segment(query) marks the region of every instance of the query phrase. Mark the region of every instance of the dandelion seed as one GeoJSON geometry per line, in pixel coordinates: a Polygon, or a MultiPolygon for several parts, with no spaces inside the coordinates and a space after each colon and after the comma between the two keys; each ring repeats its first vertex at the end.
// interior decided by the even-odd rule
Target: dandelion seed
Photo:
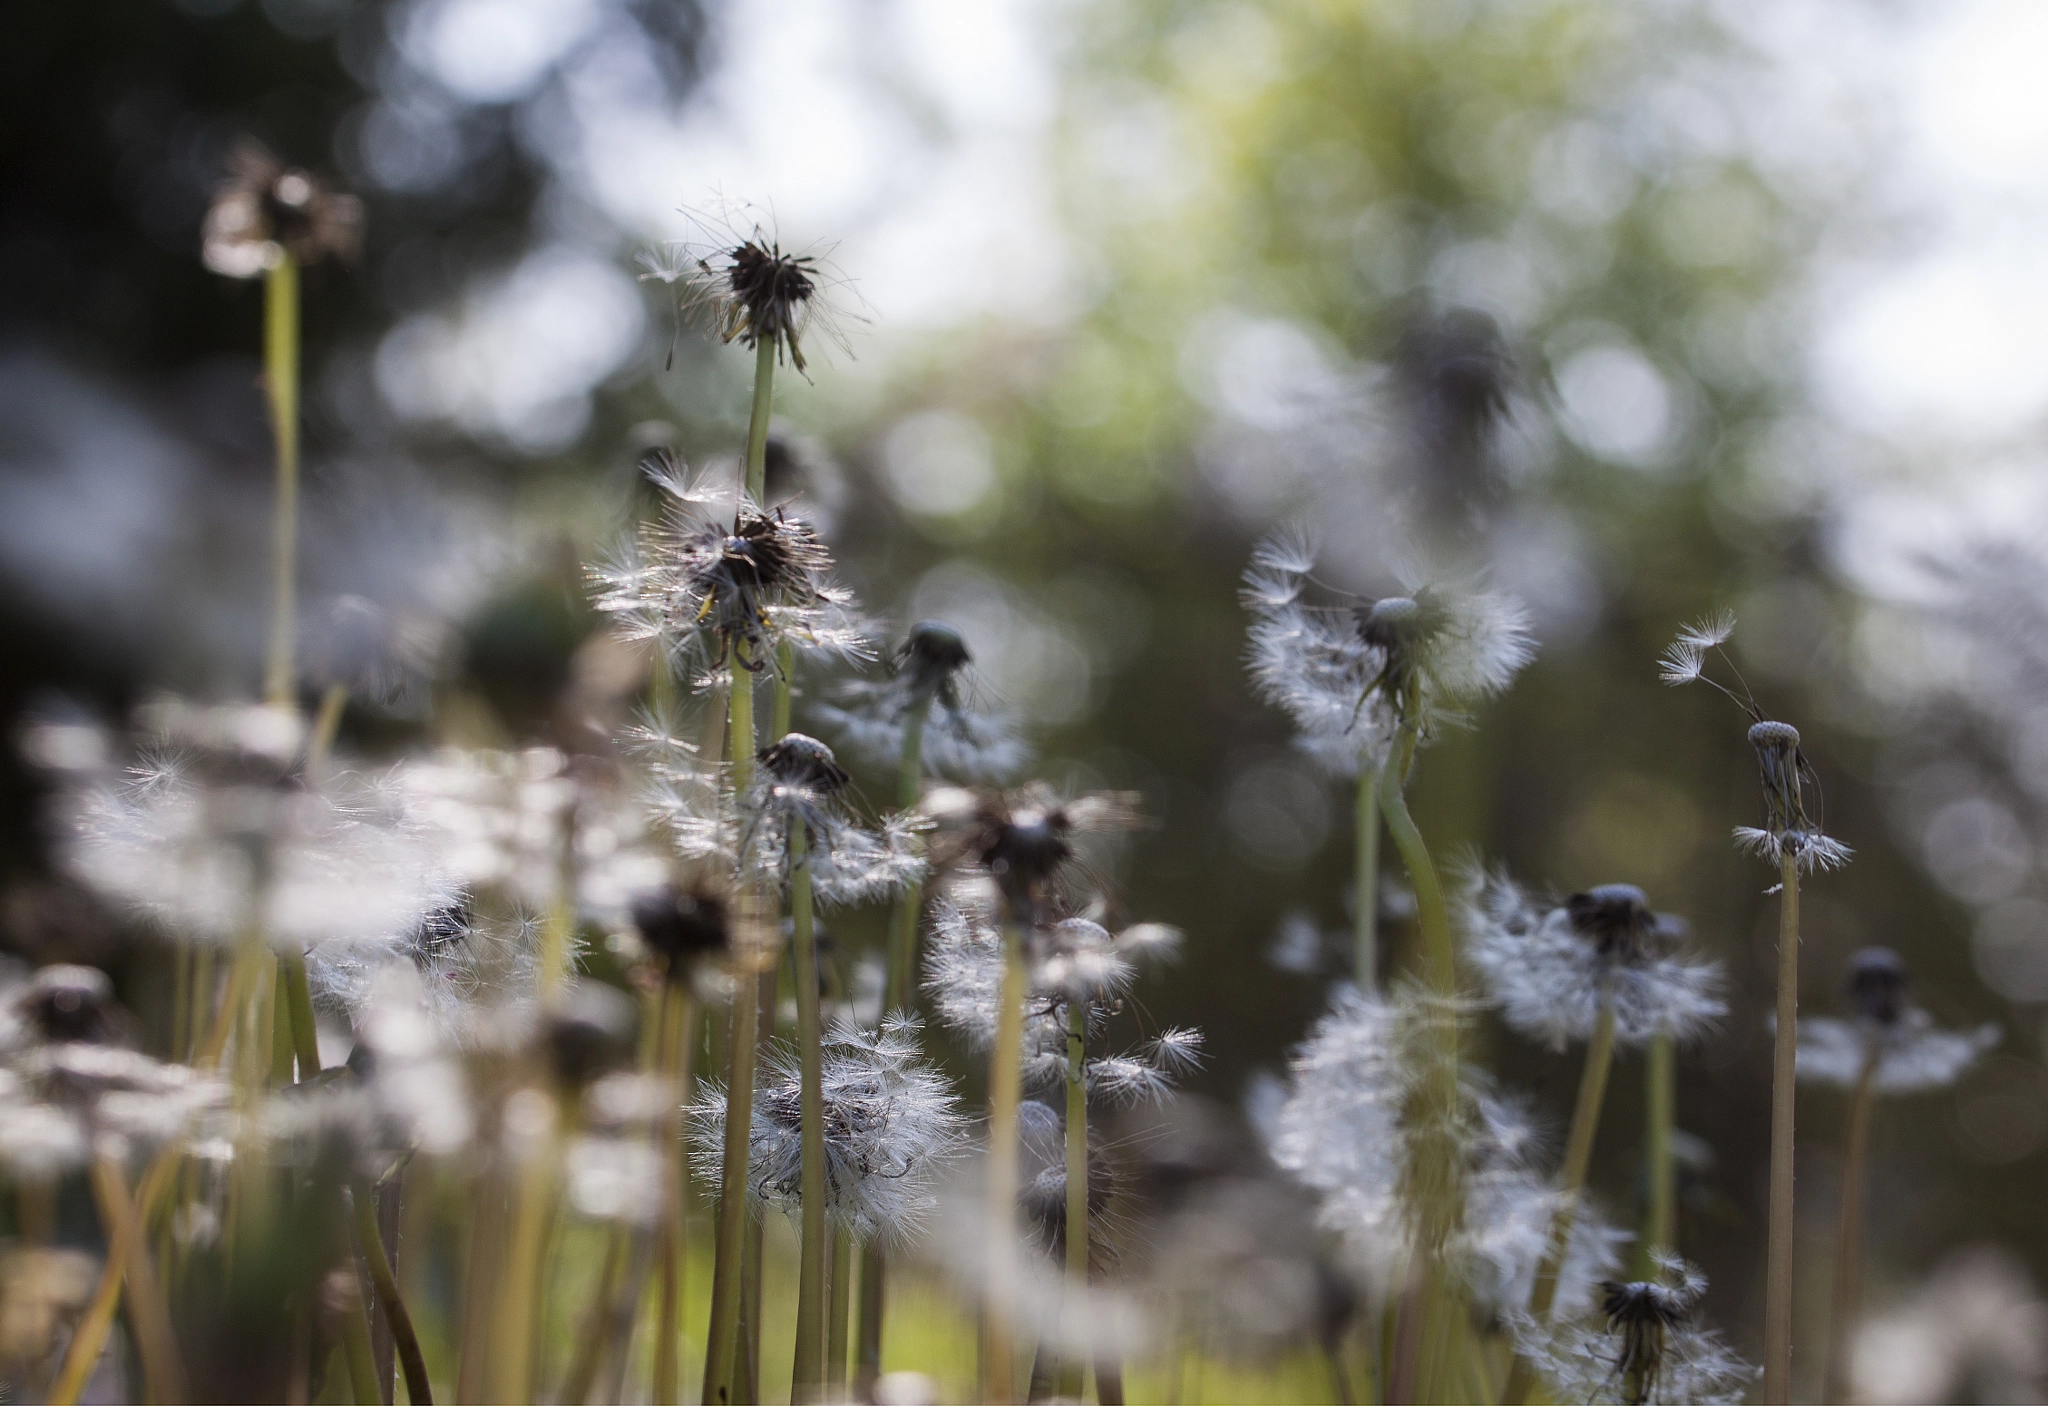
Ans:
{"type": "Polygon", "coordinates": [[[1605,1004],[1614,1010],[1616,1040],[1626,1045],[1642,1045],[1662,1030],[1681,1040],[1695,1038],[1727,1012],[1720,995],[1724,982],[1719,964],[1689,957],[1675,949],[1684,929],[1676,919],[1651,912],[1642,891],[1630,885],[1605,885],[1574,895],[1561,904],[1538,903],[1504,874],[1473,878],[1461,909],[1467,955],[1512,1027],[1559,1050],[1569,1040],[1589,1040],[1605,1004]]]}

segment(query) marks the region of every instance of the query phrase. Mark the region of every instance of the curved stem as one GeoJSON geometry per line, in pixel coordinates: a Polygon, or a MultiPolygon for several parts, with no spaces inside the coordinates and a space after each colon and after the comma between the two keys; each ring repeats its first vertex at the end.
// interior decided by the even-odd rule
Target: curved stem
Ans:
{"type": "Polygon", "coordinates": [[[1361,991],[1373,992],[1377,979],[1377,945],[1379,838],[1380,827],[1379,772],[1365,765],[1358,778],[1355,805],[1355,981],[1361,991]]]}
{"type": "Polygon", "coordinates": [[[269,644],[265,673],[265,700],[272,706],[292,708],[296,700],[293,651],[296,620],[295,593],[299,475],[298,468],[299,302],[298,273],[296,262],[286,253],[265,275],[265,383],[271,408],[275,441],[277,486],[273,532],[274,586],[269,644]]]}
{"type": "Polygon", "coordinates": [[[1380,780],[1380,809],[1415,891],[1418,921],[1425,948],[1425,973],[1434,995],[1451,996],[1456,989],[1456,966],[1446,906],[1440,882],[1428,849],[1406,806],[1403,785],[1407,765],[1414,752],[1413,731],[1404,730],[1402,743],[1392,749],[1380,780]]]}
{"type": "Polygon", "coordinates": [[[1794,1287],[1794,1159],[1799,929],[1799,878],[1795,853],[1781,855],[1781,898],[1777,1003],[1771,1129],[1763,1401],[1766,1406],[1789,1406],[1791,1388],[1793,1291],[1794,1287]]]}
{"type": "Polygon", "coordinates": [[[982,1401],[1008,1403],[1015,1393],[1014,1345],[1010,1322],[1016,1290],[1018,1167],[1023,1019],[1027,980],[1022,934],[1013,920],[1003,923],[1004,969],[1000,988],[997,1029],[989,1067],[989,1139],[987,1193],[989,1276],[983,1304],[982,1401]]]}
{"type": "Polygon", "coordinates": [[[1865,1057],[1852,1097],[1844,1161],[1838,1225],[1836,1262],[1823,1395],[1823,1402],[1847,1401],[1847,1354],[1859,1307],[1862,1251],[1864,1182],[1874,1102],[1874,1078],[1877,1062],[1874,1047],[1865,1057]]]}
{"type": "Polygon", "coordinates": [[[777,343],[774,337],[759,339],[756,348],[756,366],[745,460],[745,489],[757,505],[765,499],[765,453],[771,414],[777,343]]]}
{"type": "Polygon", "coordinates": [[[809,839],[807,824],[792,823],[788,839],[800,1074],[801,1232],[793,1389],[793,1401],[815,1400],[822,1396],[827,1241],[820,993],[809,869],[805,862],[809,839]]]}
{"type": "Polygon", "coordinates": [[[349,1191],[358,1246],[368,1268],[381,1312],[390,1328],[403,1372],[409,1399],[413,1406],[431,1406],[432,1392],[421,1346],[402,1296],[377,1223],[375,1194],[366,1178],[357,1178],[349,1191]]]}

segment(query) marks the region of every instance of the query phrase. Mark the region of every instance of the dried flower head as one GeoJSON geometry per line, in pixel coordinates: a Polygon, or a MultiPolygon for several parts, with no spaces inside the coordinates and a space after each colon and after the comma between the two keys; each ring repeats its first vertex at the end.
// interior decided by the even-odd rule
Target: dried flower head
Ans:
{"type": "Polygon", "coordinates": [[[1310,604],[1315,550],[1300,534],[1276,533],[1260,542],[1245,573],[1242,601],[1253,617],[1249,638],[1250,669],[1258,692],[1293,718],[1301,746],[1337,775],[1352,775],[1381,763],[1396,729],[1409,722],[1424,732],[1461,721],[1463,707],[1503,690],[1534,654],[1525,613],[1517,601],[1503,595],[1418,584],[1410,594],[1366,602],[1330,591],[1331,603],[1310,604]]]}
{"type": "Polygon", "coordinates": [[[1641,1406],[1665,1403],[1732,1403],[1740,1401],[1756,1373],[1728,1349],[1717,1333],[1693,1326],[1695,1311],[1706,1286],[1704,1277],[1675,1259],[1660,1255],[1655,1259],[1662,1277],[1656,1280],[1602,1283],[1597,1322],[1541,1328],[1519,1314],[1512,1323],[1517,1350],[1547,1381],[1556,1399],[1641,1406]]]}
{"type": "Polygon", "coordinates": [[[878,830],[866,829],[850,806],[850,780],[824,742],[793,732],[759,752],[752,785],[745,795],[734,797],[717,775],[689,768],[657,768],[648,802],[671,835],[677,853],[686,860],[709,862],[736,881],[785,885],[792,872],[791,834],[794,826],[804,826],[808,839],[801,860],[820,904],[851,904],[889,896],[921,878],[925,868],[916,839],[927,823],[912,812],[884,817],[878,830]]]}
{"type": "MultiPolygon", "coordinates": [[[[822,1059],[828,1219],[864,1240],[900,1241],[915,1233],[935,1206],[934,1187],[938,1173],[965,1145],[967,1121],[946,1079],[921,1058],[917,1021],[890,1017],[872,1031],[841,1022],[826,1035],[822,1059]]],[[[796,1214],[801,1210],[801,1070],[794,1051],[777,1047],[765,1059],[755,1099],[750,1141],[749,1193],[755,1199],[796,1214]]],[[[689,1108],[694,1173],[713,1189],[721,1178],[726,1107],[724,1090],[709,1086],[689,1108]]]]}
{"type": "Polygon", "coordinates": [[[915,624],[893,656],[893,672],[884,680],[852,680],[838,688],[836,701],[819,706],[816,713],[866,760],[878,768],[895,766],[901,757],[908,728],[918,726],[920,757],[926,770],[959,780],[999,780],[1014,773],[1029,756],[1012,717],[978,707],[966,671],[972,659],[963,637],[952,626],[933,620],[915,624]]]}
{"type": "Polygon", "coordinates": [[[614,987],[588,980],[571,984],[544,1015],[540,1031],[541,1045],[554,1079],[563,1090],[580,1092],[596,1079],[625,1063],[631,1056],[636,1014],[632,1001],[614,987]]]}
{"type": "Polygon", "coordinates": [[[2002,1036],[1998,1026],[1988,1023],[1972,1031],[1943,1031],[1910,997],[1910,973],[1899,954],[1883,947],[1868,947],[1853,956],[1844,989],[1857,1009],[1852,1021],[1810,1016],[1799,1021],[1797,1057],[1799,1078],[1854,1088],[1868,1070],[1874,1090],[1891,1095],[1947,1088],[2002,1036]]]}
{"type": "Polygon", "coordinates": [[[807,368],[802,339],[815,326],[846,350],[848,343],[838,324],[839,313],[825,297],[827,287],[842,283],[821,254],[784,252],[775,234],[747,219],[744,207],[725,214],[691,215],[700,232],[698,238],[667,242],[640,254],[641,277],[675,288],[679,316],[707,324],[722,341],[754,348],[766,341],[801,374],[807,368]]]}
{"type": "Polygon", "coordinates": [[[625,638],[657,641],[678,666],[703,666],[694,682],[699,689],[723,682],[733,667],[757,674],[774,666],[776,649],[785,643],[806,652],[858,659],[866,652],[864,627],[850,612],[851,595],[830,581],[831,556],[807,523],[714,489],[688,474],[670,451],[662,449],[643,462],[643,468],[665,495],[663,512],[613,562],[593,570],[599,610],[617,616],[625,638]]]}
{"type": "Polygon", "coordinates": [[[70,965],[40,967],[18,996],[19,1010],[36,1037],[48,1042],[78,1041],[107,1044],[117,1039],[119,1016],[110,979],[96,968],[70,965]]]}
{"type": "Polygon", "coordinates": [[[1726,1013],[1719,964],[1689,957],[1675,947],[1684,930],[1678,920],[1652,912],[1642,891],[1631,885],[1605,885],[1568,897],[1562,904],[1537,902],[1504,873],[1472,880],[1461,908],[1467,953],[1510,1026],[1555,1048],[1591,1037],[1603,1008],[1613,1008],[1616,1040],[1625,1045],[1642,1044],[1661,1031],[1683,1040],[1695,1037],[1726,1013]]]}
{"type": "Polygon", "coordinates": [[[210,270],[234,278],[254,278],[287,258],[308,265],[330,255],[345,263],[353,261],[360,243],[363,216],[361,200],[333,190],[307,171],[287,167],[257,141],[243,138],[229,154],[229,179],[217,190],[204,222],[203,259],[210,270]]]}
{"type": "MultiPolygon", "coordinates": [[[[1066,1123],[1061,1111],[1043,1102],[1028,1099],[1019,1106],[1019,1144],[1021,1167],[1019,1205],[1031,1243],[1055,1263],[1064,1263],[1067,1212],[1066,1123]]],[[[1090,1129],[1087,1163],[1088,1256],[1091,1275],[1100,1275],[1116,1266],[1120,1227],[1111,1214],[1123,1184],[1121,1170],[1099,1145],[1094,1129],[1090,1129]]]]}
{"type": "Polygon", "coordinates": [[[1090,793],[1064,800],[1046,785],[1034,783],[1009,793],[942,790],[927,797],[925,808],[934,823],[933,864],[942,868],[966,862],[977,865],[990,876],[1003,900],[1007,917],[1028,927],[1048,923],[1075,908],[1073,890],[1087,875],[1075,842],[1080,836],[1131,830],[1140,823],[1134,797],[1127,793],[1090,793]]]}
{"type": "Polygon", "coordinates": [[[1660,678],[1674,687],[1702,681],[1736,703],[1752,719],[1748,737],[1759,758],[1765,801],[1764,827],[1738,827],[1734,833],[1738,846],[1756,853],[1775,868],[1785,856],[1793,856],[1802,872],[1838,868],[1850,859],[1850,848],[1824,835],[1819,810],[1819,779],[1800,748],[1800,734],[1794,726],[1767,718],[1724,648],[1736,625],[1733,612],[1725,612],[1683,629],[1660,661],[1660,678]],[[1706,673],[1710,656],[1721,658],[1735,682],[1732,688],[1706,673]],[[1810,790],[1814,798],[1814,814],[1810,817],[1805,797],[1810,790]]]}
{"type": "Polygon", "coordinates": [[[321,688],[342,688],[349,698],[388,708],[409,704],[427,689],[435,661],[445,644],[446,630],[427,619],[382,606],[359,595],[337,595],[308,623],[305,664],[308,681],[321,688]]]}
{"type": "MultiPolygon", "coordinates": [[[[1178,931],[1161,924],[1139,924],[1114,935],[1088,919],[1068,919],[1028,934],[1025,951],[1031,995],[1026,1007],[1022,1062],[1025,1087],[1035,1090],[1055,1089],[1067,1077],[1069,1004],[1085,1003],[1088,1053],[1084,1054],[1084,1078],[1089,1096],[1118,1107],[1159,1100],[1169,1093],[1181,1076],[1200,1066],[1202,1040],[1198,1031],[1173,1027],[1127,1051],[1112,1053],[1094,1048],[1142,963],[1167,957],[1179,943],[1178,931]]],[[[996,1033],[1004,958],[1002,934],[992,916],[980,908],[941,897],[932,906],[924,986],[938,1019],[978,1050],[992,1047],[996,1033]]]]}

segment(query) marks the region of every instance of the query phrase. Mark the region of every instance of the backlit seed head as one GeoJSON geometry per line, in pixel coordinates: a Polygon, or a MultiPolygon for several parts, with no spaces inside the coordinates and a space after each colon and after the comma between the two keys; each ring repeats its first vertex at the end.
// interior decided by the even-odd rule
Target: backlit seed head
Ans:
{"type": "Polygon", "coordinates": [[[834,795],[846,789],[850,782],[849,774],[838,765],[830,747],[814,738],[798,733],[791,733],[757,752],[757,759],[766,777],[781,785],[802,787],[827,796],[834,795]]]}
{"type": "Polygon", "coordinates": [[[1845,986],[1860,1015],[1876,1024],[1887,1027],[1896,1025],[1906,1009],[1910,974],[1904,961],[1895,951],[1880,946],[1862,948],[1852,958],[1845,986]]]}
{"type": "Polygon", "coordinates": [[[960,705],[955,692],[956,675],[972,661],[963,635],[953,627],[941,621],[925,620],[912,626],[896,657],[899,670],[907,675],[912,697],[932,697],[947,708],[957,709],[960,705]]]}

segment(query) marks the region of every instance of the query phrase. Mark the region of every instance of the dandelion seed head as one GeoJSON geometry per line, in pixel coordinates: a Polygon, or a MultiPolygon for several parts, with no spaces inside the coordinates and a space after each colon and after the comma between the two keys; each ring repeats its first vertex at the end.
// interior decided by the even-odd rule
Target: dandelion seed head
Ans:
{"type": "Polygon", "coordinates": [[[629,1059],[636,1014],[632,1001],[616,989],[595,981],[578,981],[563,992],[545,1018],[540,1038],[552,1073],[561,1087],[580,1091],[603,1074],[629,1059]]]}
{"type": "Polygon", "coordinates": [[[1860,1017],[1882,1026],[1894,1026],[1908,1008],[1909,970],[1900,955],[1884,946],[1870,946],[1853,953],[1844,986],[1860,1017]]]}
{"type": "Polygon", "coordinates": [[[229,178],[216,192],[203,224],[203,260],[211,271],[234,278],[255,278],[289,258],[308,265],[330,255],[345,263],[353,261],[359,247],[363,214],[358,198],[334,191],[306,171],[287,167],[258,142],[245,137],[236,143],[229,157],[229,178]]]}
{"type": "MultiPolygon", "coordinates": [[[[917,1055],[916,1023],[893,1017],[872,1032],[841,1022],[827,1036],[820,1056],[826,1150],[827,1220],[863,1239],[900,1243],[916,1233],[937,1204],[934,1189],[938,1175],[965,1145],[967,1121],[947,1081],[917,1055]]],[[[797,1215],[802,1205],[801,1070],[795,1051],[777,1045],[763,1061],[749,1138],[751,1198],[797,1215]]],[[[722,1174],[725,1097],[713,1087],[691,1104],[692,1162],[697,1176],[715,1188],[722,1174]]]]}
{"type": "Polygon", "coordinates": [[[1472,875],[1458,909],[1469,958],[1508,1023],[1525,1035],[1560,1050],[1568,1041],[1590,1039],[1604,1006],[1613,1009],[1616,1041],[1639,1046],[1661,1032],[1680,1040],[1695,1038],[1726,1014],[1720,964],[1690,956],[1676,946],[1683,924],[1652,912],[1641,890],[1631,885],[1605,885],[1570,897],[1562,904],[1539,902],[1504,874],[1472,875]]]}
{"type": "Polygon", "coordinates": [[[1694,1315],[1705,1286],[1704,1278],[1681,1262],[1661,1254],[1654,1258],[1662,1278],[1635,1282],[1605,1281],[1591,1322],[1571,1322],[1566,1314],[1539,1326],[1525,1314],[1511,1315],[1510,1325],[1517,1351],[1538,1370],[1557,1399],[1632,1406],[1674,1406],[1678,1403],[1739,1403],[1758,1372],[1733,1354],[1715,1332],[1694,1326],[1694,1315]]]}
{"type": "Polygon", "coordinates": [[[2002,1039],[2002,1031],[1994,1023],[1961,1032],[1940,1029],[1926,1012],[1912,1006],[1890,1025],[1816,1017],[1800,1019],[1796,1067],[1800,1079],[1852,1089],[1860,1080],[1867,1060],[1874,1060],[1872,1088],[1881,1094],[1898,1095],[1935,1091],[1952,1086],[1970,1066],[2002,1039]]]}
{"type": "Polygon", "coordinates": [[[671,883],[638,892],[630,902],[631,921],[647,948],[665,960],[670,981],[681,980],[698,959],[725,951],[728,945],[727,911],[723,894],[705,886],[690,889],[671,883]]]}

